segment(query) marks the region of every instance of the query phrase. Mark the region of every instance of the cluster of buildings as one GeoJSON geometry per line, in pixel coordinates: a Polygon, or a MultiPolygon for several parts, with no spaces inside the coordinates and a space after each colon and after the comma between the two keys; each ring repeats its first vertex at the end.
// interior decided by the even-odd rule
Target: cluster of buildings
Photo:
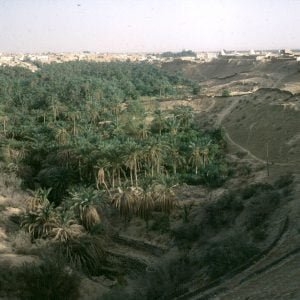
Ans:
{"type": "Polygon", "coordinates": [[[258,61],[266,61],[279,59],[280,60],[293,60],[300,61],[300,51],[293,51],[286,49],[278,51],[256,51],[252,50],[248,51],[227,51],[223,50],[220,52],[193,52],[194,55],[190,56],[181,56],[175,55],[174,57],[170,56],[166,57],[158,53],[101,53],[85,51],[84,52],[64,53],[38,53],[34,54],[12,53],[0,53],[0,65],[15,66],[22,66],[28,68],[33,71],[37,70],[40,63],[51,63],[55,62],[58,63],[72,61],[78,61],[83,60],[88,61],[103,62],[120,61],[143,62],[157,63],[170,62],[175,60],[188,61],[199,63],[209,62],[215,59],[221,58],[236,59],[254,59],[258,61]]]}
{"type": "Polygon", "coordinates": [[[293,60],[300,61],[300,50],[295,50],[293,51],[289,49],[284,49],[280,50],[261,50],[257,51],[253,50],[247,51],[227,51],[223,50],[220,52],[219,57],[230,58],[250,58],[254,59],[258,61],[284,60],[293,60]]]}

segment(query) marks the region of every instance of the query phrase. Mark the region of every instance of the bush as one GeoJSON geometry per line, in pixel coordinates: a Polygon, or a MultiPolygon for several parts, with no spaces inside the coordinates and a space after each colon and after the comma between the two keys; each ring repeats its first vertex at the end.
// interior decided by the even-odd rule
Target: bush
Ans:
{"type": "Polygon", "coordinates": [[[88,275],[97,276],[102,275],[103,271],[106,261],[106,253],[103,248],[103,244],[102,240],[94,236],[93,237],[87,236],[83,236],[76,239],[73,239],[66,242],[61,243],[57,243],[55,247],[55,252],[59,254],[64,259],[75,269],[83,272],[88,275]]]}
{"type": "Polygon", "coordinates": [[[207,275],[212,279],[215,279],[229,272],[247,262],[250,258],[259,253],[259,249],[254,246],[253,244],[248,242],[245,237],[239,234],[234,235],[219,241],[211,243],[202,258],[202,265],[205,267],[207,275]]]}
{"type": "MultiPolygon", "coordinates": [[[[148,272],[138,283],[137,289],[134,291],[129,299],[133,299],[137,300],[141,299],[150,300],[156,299],[158,300],[173,299],[185,292],[181,287],[183,282],[187,282],[194,275],[195,269],[191,264],[188,258],[182,257],[178,259],[172,259],[161,264],[153,269],[152,272],[148,272]]],[[[116,297],[111,299],[117,299],[116,297]]],[[[118,298],[123,299],[124,297],[118,298]]]]}
{"type": "Polygon", "coordinates": [[[250,198],[256,195],[257,195],[263,191],[269,191],[273,190],[273,188],[270,184],[264,183],[256,183],[258,184],[253,184],[248,186],[242,190],[241,189],[242,198],[245,200],[250,198]]]}
{"type": "Polygon", "coordinates": [[[287,174],[282,176],[281,176],[275,181],[274,186],[275,187],[280,189],[287,186],[291,185],[293,183],[294,177],[292,174],[287,174]]]}
{"type": "Polygon", "coordinates": [[[189,185],[199,185],[203,182],[201,176],[195,174],[191,174],[185,173],[187,174],[181,174],[180,178],[182,183],[185,183],[189,185]]]}
{"type": "Polygon", "coordinates": [[[226,89],[225,88],[222,92],[222,97],[229,97],[230,95],[230,91],[226,89]]]}
{"type": "Polygon", "coordinates": [[[80,281],[79,276],[70,269],[67,268],[66,265],[59,260],[47,259],[39,263],[26,263],[21,267],[2,269],[0,277],[0,296],[5,295],[10,298],[17,297],[26,300],[37,300],[41,299],[50,300],[55,299],[59,300],[78,299],[78,289],[80,281]]]}
{"type": "Polygon", "coordinates": [[[208,225],[215,229],[218,229],[229,224],[233,224],[236,218],[240,213],[243,210],[244,206],[241,200],[232,192],[231,193],[227,193],[220,197],[217,201],[208,203],[204,208],[205,212],[205,216],[203,220],[203,226],[208,225]]]}
{"type": "Polygon", "coordinates": [[[179,259],[173,259],[163,263],[153,268],[153,270],[148,272],[137,281],[136,287],[133,291],[131,288],[130,292],[124,288],[115,288],[99,299],[108,300],[117,300],[121,299],[134,300],[138,300],[142,299],[147,300],[152,300],[156,299],[158,300],[173,299],[187,291],[181,288],[182,283],[187,281],[191,278],[195,271],[189,260],[186,258],[181,258],[179,259]]]}
{"type": "Polygon", "coordinates": [[[202,183],[210,187],[214,188],[222,186],[226,179],[228,175],[228,170],[227,165],[219,163],[214,163],[208,165],[204,168],[199,171],[201,171],[202,183]]]}
{"type": "Polygon", "coordinates": [[[161,233],[165,233],[169,232],[170,228],[170,223],[169,216],[164,214],[155,218],[154,222],[151,227],[150,229],[154,231],[159,231],[161,233]]]}
{"type": "Polygon", "coordinates": [[[172,236],[174,237],[177,244],[188,244],[192,242],[194,242],[198,239],[200,235],[202,230],[202,226],[200,225],[193,224],[187,223],[185,223],[172,230],[172,236]]]}
{"type": "Polygon", "coordinates": [[[279,206],[280,202],[280,195],[278,192],[274,191],[265,191],[256,197],[250,202],[249,207],[249,212],[246,221],[246,225],[248,230],[252,230],[257,227],[263,225],[266,221],[268,216],[279,206]]]}

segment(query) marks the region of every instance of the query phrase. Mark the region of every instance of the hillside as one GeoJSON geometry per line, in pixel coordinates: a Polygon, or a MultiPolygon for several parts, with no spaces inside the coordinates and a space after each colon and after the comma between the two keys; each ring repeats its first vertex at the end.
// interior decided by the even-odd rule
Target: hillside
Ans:
{"type": "MultiPolygon", "coordinates": [[[[199,122],[204,126],[221,125],[225,133],[229,146],[230,153],[235,157],[242,157],[250,163],[262,163],[265,167],[264,179],[269,180],[287,172],[292,172],[295,176],[293,200],[289,202],[288,208],[274,221],[274,225],[285,217],[290,218],[286,229],[273,248],[244,271],[225,278],[206,290],[201,288],[177,299],[299,299],[300,293],[296,280],[300,275],[300,255],[299,221],[300,209],[299,205],[300,173],[300,143],[299,139],[300,129],[299,121],[300,117],[299,86],[300,79],[299,64],[294,63],[272,62],[264,64],[253,62],[228,62],[223,69],[224,62],[217,61],[209,66],[188,66],[182,68],[187,75],[200,81],[205,87],[205,92],[212,92],[220,93],[220,90],[225,88],[237,93],[250,92],[244,95],[227,97],[209,97],[213,105],[207,109],[199,110],[199,122]],[[246,91],[244,82],[253,82],[258,81],[246,91]],[[209,69],[208,78],[203,79],[201,71],[206,74],[209,69]],[[267,176],[267,160],[269,160],[269,176],[267,176]]],[[[207,96],[200,97],[196,102],[207,102],[207,96]]]]}
{"type": "Polygon", "coordinates": [[[299,64],[289,61],[257,62],[250,59],[230,60],[220,59],[210,63],[200,64],[177,62],[163,65],[161,69],[153,65],[124,63],[98,64],[82,62],[48,66],[33,75],[22,69],[2,69],[0,90],[1,110],[1,173],[3,179],[0,186],[0,262],[5,270],[0,277],[0,299],[40,299],[49,293],[53,299],[253,299],[298,299],[300,295],[297,279],[300,275],[299,195],[300,191],[300,127],[299,64]],[[230,93],[225,98],[221,96],[225,89],[230,93]]]}

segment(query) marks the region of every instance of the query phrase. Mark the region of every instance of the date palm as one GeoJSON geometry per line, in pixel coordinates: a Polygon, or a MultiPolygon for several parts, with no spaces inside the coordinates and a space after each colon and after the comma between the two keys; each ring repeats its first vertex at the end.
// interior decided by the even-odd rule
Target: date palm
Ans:
{"type": "Polygon", "coordinates": [[[96,210],[96,205],[100,203],[100,195],[97,190],[93,190],[92,188],[82,188],[76,191],[70,191],[71,198],[71,202],[74,204],[69,208],[74,211],[75,215],[80,222],[87,230],[91,230],[94,226],[101,223],[101,219],[97,209],[96,210]]]}
{"type": "Polygon", "coordinates": [[[182,156],[181,155],[178,149],[177,149],[175,145],[174,147],[170,147],[170,150],[168,152],[168,156],[171,162],[171,163],[173,170],[173,174],[176,175],[177,173],[177,167],[179,167],[183,166],[185,162],[185,158],[182,156]]]}
{"type": "Polygon", "coordinates": [[[203,161],[202,160],[202,152],[200,146],[194,143],[193,142],[190,146],[191,150],[192,150],[190,156],[189,163],[195,168],[195,172],[196,176],[198,174],[198,170],[201,165],[203,161]]]}
{"type": "Polygon", "coordinates": [[[69,138],[69,134],[65,128],[61,127],[56,130],[56,136],[55,136],[57,140],[60,145],[64,145],[67,144],[68,138],[69,138]]]}
{"type": "Polygon", "coordinates": [[[140,168],[140,163],[144,156],[144,152],[142,150],[137,144],[133,143],[129,143],[125,146],[128,147],[127,153],[124,157],[124,162],[125,166],[129,169],[130,173],[130,178],[131,186],[133,186],[135,182],[135,187],[136,186],[138,186],[138,171],[140,168]]]}
{"type": "Polygon", "coordinates": [[[45,238],[49,236],[53,229],[58,226],[58,219],[57,214],[54,209],[53,205],[49,203],[44,203],[44,205],[34,211],[27,211],[21,223],[21,227],[22,227],[31,235],[32,239],[41,238],[45,238]]]}
{"type": "Polygon", "coordinates": [[[158,185],[153,186],[153,190],[155,201],[156,207],[161,211],[167,214],[171,214],[169,213],[175,208],[176,204],[176,198],[172,188],[165,185],[160,184],[158,185]]]}
{"type": "Polygon", "coordinates": [[[148,146],[146,150],[146,156],[147,160],[151,166],[151,175],[153,178],[155,169],[157,175],[161,173],[161,167],[162,163],[165,153],[169,150],[169,146],[165,143],[161,141],[153,140],[152,140],[148,146]]]}
{"type": "Polygon", "coordinates": [[[148,190],[144,190],[140,193],[139,198],[136,204],[137,208],[136,209],[136,215],[141,218],[145,220],[147,229],[148,227],[148,223],[155,206],[155,195],[151,189],[146,189],[148,190]]]}
{"type": "Polygon", "coordinates": [[[56,241],[65,243],[82,235],[84,231],[84,227],[78,224],[76,220],[75,221],[75,217],[72,213],[72,211],[68,211],[61,213],[59,216],[59,222],[56,227],[52,229],[52,231],[50,235],[51,236],[53,241],[56,241]]]}
{"type": "Polygon", "coordinates": [[[119,186],[117,192],[113,197],[112,200],[112,205],[116,207],[119,211],[120,215],[121,216],[125,218],[125,221],[128,221],[130,217],[131,216],[136,213],[137,202],[140,196],[140,189],[131,187],[130,188],[122,189],[119,186]]]}

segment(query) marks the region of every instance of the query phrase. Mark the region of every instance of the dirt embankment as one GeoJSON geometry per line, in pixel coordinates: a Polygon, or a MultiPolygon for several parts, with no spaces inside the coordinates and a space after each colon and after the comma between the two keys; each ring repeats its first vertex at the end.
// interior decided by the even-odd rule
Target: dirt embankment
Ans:
{"type": "Polygon", "coordinates": [[[232,92],[245,92],[250,91],[252,92],[260,88],[277,88],[295,93],[300,93],[300,64],[295,61],[289,61],[275,60],[267,62],[260,62],[253,59],[224,59],[218,59],[211,62],[200,64],[185,62],[175,62],[164,64],[162,67],[169,71],[179,71],[189,78],[198,81],[202,87],[202,89],[206,94],[217,95],[221,95],[223,90],[226,89],[232,92]]]}

